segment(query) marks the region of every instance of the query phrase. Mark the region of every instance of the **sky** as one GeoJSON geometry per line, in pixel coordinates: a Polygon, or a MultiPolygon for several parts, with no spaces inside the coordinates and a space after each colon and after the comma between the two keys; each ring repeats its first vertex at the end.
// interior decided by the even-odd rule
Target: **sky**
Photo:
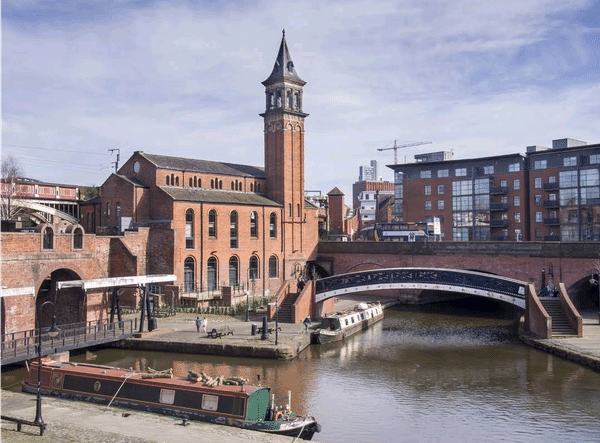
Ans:
{"type": "Polygon", "coordinates": [[[358,180],[359,167],[376,159],[382,179],[393,181],[394,150],[384,148],[419,142],[433,143],[398,149],[398,163],[413,162],[415,154],[452,150],[456,159],[522,153],[531,145],[551,147],[553,139],[570,138],[600,144],[600,3],[586,0],[506,0],[494,2],[418,0],[302,1],[284,3],[272,1],[48,0],[2,0],[2,155],[15,155],[27,177],[49,182],[87,186],[103,184],[113,170],[119,149],[121,166],[135,151],[261,166],[264,162],[262,117],[265,107],[263,80],[271,73],[284,30],[295,69],[304,81],[303,106],[306,117],[305,152],[306,189],[326,193],[337,186],[351,202],[353,183],[358,180]]]}

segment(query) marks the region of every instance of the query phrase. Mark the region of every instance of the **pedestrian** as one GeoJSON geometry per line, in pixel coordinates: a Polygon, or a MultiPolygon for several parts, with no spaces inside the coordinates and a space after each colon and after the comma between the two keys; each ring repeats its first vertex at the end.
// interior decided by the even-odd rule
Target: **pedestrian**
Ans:
{"type": "Polygon", "coordinates": [[[201,321],[199,318],[198,316],[195,323],[196,323],[197,332],[199,333],[200,331],[202,322],[201,321]]]}
{"type": "Polygon", "coordinates": [[[201,330],[204,332],[208,331],[207,330],[207,321],[206,317],[204,317],[201,323],[202,323],[201,326],[201,330]]]}
{"type": "Polygon", "coordinates": [[[311,321],[310,316],[307,316],[304,320],[303,322],[305,327],[305,333],[309,332],[308,331],[308,327],[311,325],[311,321]]]}

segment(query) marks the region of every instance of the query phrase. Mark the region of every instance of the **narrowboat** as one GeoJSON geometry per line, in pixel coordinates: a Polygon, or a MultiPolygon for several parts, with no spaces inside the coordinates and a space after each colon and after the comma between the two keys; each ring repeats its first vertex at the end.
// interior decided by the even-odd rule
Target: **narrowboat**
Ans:
{"type": "Polygon", "coordinates": [[[383,310],[380,303],[363,303],[356,304],[355,309],[332,313],[324,316],[320,325],[312,334],[311,341],[316,344],[327,343],[342,340],[355,334],[367,328],[371,325],[383,319],[383,310]]]}
{"type": "MultiPolygon", "coordinates": [[[[291,397],[288,392],[288,405],[276,406],[269,387],[247,384],[246,380],[239,378],[224,380],[220,377],[213,379],[190,372],[187,378],[175,377],[170,373],[140,372],[107,366],[46,360],[42,361],[40,390],[42,394],[151,412],[185,419],[202,421],[310,440],[315,432],[320,432],[320,425],[312,415],[300,416],[289,411],[291,397]]],[[[22,390],[29,393],[37,393],[38,362],[30,362],[29,377],[23,383],[22,390]]]]}

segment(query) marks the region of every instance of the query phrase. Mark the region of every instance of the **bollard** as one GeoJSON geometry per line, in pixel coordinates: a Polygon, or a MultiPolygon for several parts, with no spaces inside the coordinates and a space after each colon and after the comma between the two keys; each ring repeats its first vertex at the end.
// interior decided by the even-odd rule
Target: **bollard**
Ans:
{"type": "Polygon", "coordinates": [[[261,340],[265,340],[269,339],[268,326],[267,317],[263,315],[263,319],[261,340]]]}
{"type": "Polygon", "coordinates": [[[251,335],[254,336],[257,334],[257,325],[256,323],[252,323],[251,328],[251,335]]]}

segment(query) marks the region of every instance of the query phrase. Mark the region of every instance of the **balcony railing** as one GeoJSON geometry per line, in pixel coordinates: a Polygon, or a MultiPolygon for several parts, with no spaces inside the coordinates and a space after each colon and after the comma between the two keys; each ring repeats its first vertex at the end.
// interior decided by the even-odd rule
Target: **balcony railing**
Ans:
{"type": "Polygon", "coordinates": [[[550,226],[560,225],[560,221],[559,218],[544,218],[543,221],[544,224],[550,226]]]}
{"type": "Polygon", "coordinates": [[[508,187],[506,186],[500,186],[498,187],[490,187],[489,193],[492,195],[500,195],[507,194],[508,192],[508,187]]]}
{"type": "Polygon", "coordinates": [[[543,203],[544,208],[559,208],[559,201],[557,200],[545,200],[543,203]]]}
{"type": "Polygon", "coordinates": [[[506,203],[490,203],[490,211],[507,211],[508,209],[508,204],[506,203]]]}
{"type": "Polygon", "coordinates": [[[506,219],[493,219],[491,220],[490,221],[490,227],[494,228],[497,227],[504,227],[508,226],[508,220],[506,219]]]}
{"type": "Polygon", "coordinates": [[[559,189],[559,183],[557,182],[553,182],[549,183],[544,183],[542,186],[545,191],[555,191],[559,189]]]}

